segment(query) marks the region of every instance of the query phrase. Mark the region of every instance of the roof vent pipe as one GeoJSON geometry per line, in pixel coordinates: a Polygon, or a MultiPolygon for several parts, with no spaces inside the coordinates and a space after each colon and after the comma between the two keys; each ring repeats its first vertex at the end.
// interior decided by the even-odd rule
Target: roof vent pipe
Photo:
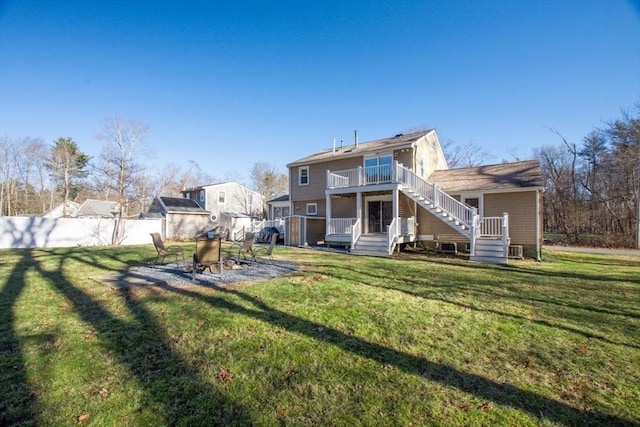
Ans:
{"type": "Polygon", "coordinates": [[[333,138],[333,154],[335,154],[336,148],[336,138],[333,138]]]}
{"type": "Polygon", "coordinates": [[[355,146],[358,146],[358,131],[356,130],[354,130],[354,136],[355,142],[355,146]]]}

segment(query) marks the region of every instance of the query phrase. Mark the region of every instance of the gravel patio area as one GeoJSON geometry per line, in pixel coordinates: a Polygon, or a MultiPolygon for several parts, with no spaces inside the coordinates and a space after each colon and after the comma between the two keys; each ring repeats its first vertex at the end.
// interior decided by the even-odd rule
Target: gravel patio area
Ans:
{"type": "Polygon", "coordinates": [[[164,285],[179,286],[198,286],[221,287],[237,283],[270,279],[285,276],[298,270],[298,265],[290,262],[281,262],[273,263],[254,261],[234,265],[226,264],[222,272],[218,272],[214,267],[212,274],[208,269],[201,273],[191,274],[191,263],[174,263],[133,267],[121,273],[117,273],[104,276],[92,277],[92,279],[115,289],[123,289],[133,286],[160,286],[164,285]]]}

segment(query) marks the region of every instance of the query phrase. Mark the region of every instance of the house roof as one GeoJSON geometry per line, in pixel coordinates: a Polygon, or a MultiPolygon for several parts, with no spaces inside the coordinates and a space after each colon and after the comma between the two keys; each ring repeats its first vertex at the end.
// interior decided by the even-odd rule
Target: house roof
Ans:
{"type": "Polygon", "coordinates": [[[206,210],[200,206],[196,200],[185,198],[170,197],[162,196],[158,197],[158,198],[163,206],[167,211],[176,212],[206,212],[206,210]]]}
{"type": "Polygon", "coordinates": [[[278,202],[285,202],[290,200],[290,198],[289,194],[287,194],[275,198],[268,201],[267,203],[278,202]]]}
{"type": "Polygon", "coordinates": [[[360,156],[367,153],[383,150],[404,148],[412,145],[426,135],[434,131],[434,129],[406,134],[399,134],[392,137],[345,146],[334,149],[332,148],[324,150],[297,160],[288,164],[287,167],[303,164],[316,163],[332,159],[360,156]]]}
{"type": "Polygon", "coordinates": [[[433,171],[428,180],[436,184],[443,190],[450,193],[480,190],[507,190],[529,188],[543,188],[543,183],[539,160],[524,161],[483,166],[433,171]]]}
{"type": "Polygon", "coordinates": [[[84,216],[95,216],[106,217],[110,218],[114,217],[114,212],[118,211],[118,203],[113,201],[107,201],[91,199],[86,199],[78,210],[76,214],[77,217],[84,216]]]}
{"type": "Polygon", "coordinates": [[[43,217],[61,217],[64,209],[64,205],[66,204],[69,216],[75,216],[77,212],[80,208],[81,204],[68,200],[68,201],[60,203],[45,213],[44,212],[43,217]]]}
{"type": "Polygon", "coordinates": [[[257,191],[235,181],[225,181],[227,182],[216,183],[197,186],[185,188],[184,190],[181,190],[181,193],[187,193],[207,188],[223,186],[230,185],[234,185],[242,187],[246,189],[257,193],[257,191]]]}

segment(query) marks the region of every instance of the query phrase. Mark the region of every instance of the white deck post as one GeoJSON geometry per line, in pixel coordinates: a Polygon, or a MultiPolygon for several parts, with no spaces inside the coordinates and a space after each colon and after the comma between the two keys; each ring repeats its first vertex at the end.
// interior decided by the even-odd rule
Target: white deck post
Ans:
{"type": "Polygon", "coordinates": [[[358,191],[356,194],[356,217],[357,219],[361,219],[362,217],[362,193],[358,191]]]}
{"type": "Polygon", "coordinates": [[[394,161],[393,163],[392,178],[392,183],[397,183],[398,181],[398,161],[394,161]]]}
{"type": "Polygon", "coordinates": [[[434,208],[438,208],[439,206],[439,190],[438,186],[434,184],[433,187],[433,206],[434,208]]]}
{"type": "Polygon", "coordinates": [[[509,236],[508,214],[509,213],[503,213],[502,230],[502,234],[504,253],[505,256],[508,256],[509,236]]]}
{"type": "Polygon", "coordinates": [[[330,234],[331,211],[331,196],[328,194],[325,195],[326,201],[326,205],[325,209],[326,213],[326,227],[325,234],[328,235],[330,234]]]}
{"type": "Polygon", "coordinates": [[[471,224],[470,231],[470,255],[475,257],[475,249],[476,241],[479,231],[480,226],[478,212],[477,208],[474,207],[472,210],[471,224]]]}

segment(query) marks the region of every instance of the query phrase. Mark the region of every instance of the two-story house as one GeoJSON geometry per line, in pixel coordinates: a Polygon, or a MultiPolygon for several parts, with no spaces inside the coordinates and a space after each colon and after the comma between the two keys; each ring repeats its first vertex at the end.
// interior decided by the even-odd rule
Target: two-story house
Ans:
{"type": "Polygon", "coordinates": [[[539,257],[542,238],[542,178],[538,162],[534,160],[497,165],[449,170],[435,130],[429,130],[383,139],[324,150],[288,164],[289,173],[291,213],[287,225],[287,243],[293,245],[315,244],[321,242],[347,245],[352,253],[388,255],[401,243],[420,241],[446,241],[460,243],[474,260],[506,263],[510,248],[523,248],[526,256],[539,257]]]}
{"type": "Polygon", "coordinates": [[[213,184],[189,188],[181,191],[183,197],[195,200],[206,210],[210,212],[213,221],[218,221],[222,212],[243,214],[253,217],[262,218],[265,207],[264,197],[258,192],[236,182],[225,182],[221,183],[213,184]]]}

